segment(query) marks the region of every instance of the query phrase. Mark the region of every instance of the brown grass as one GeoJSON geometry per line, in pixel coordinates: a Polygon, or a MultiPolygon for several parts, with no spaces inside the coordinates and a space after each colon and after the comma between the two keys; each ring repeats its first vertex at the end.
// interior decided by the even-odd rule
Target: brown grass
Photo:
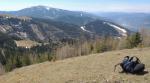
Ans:
{"type": "Polygon", "coordinates": [[[128,49],[119,51],[115,51],[98,54],[94,54],[87,56],[76,57],[68,59],[58,61],[54,62],[45,62],[43,63],[17,69],[11,72],[6,74],[7,75],[0,76],[0,83],[149,83],[150,81],[150,74],[141,75],[121,74],[117,72],[120,70],[118,67],[116,72],[113,72],[114,65],[119,62],[120,62],[123,57],[127,55],[138,56],[142,62],[146,64],[146,70],[149,71],[150,71],[150,62],[149,64],[150,58],[150,48],[144,48],[142,49],[134,49],[130,50],[128,49]]]}
{"type": "Polygon", "coordinates": [[[20,41],[15,41],[18,47],[21,47],[30,48],[34,46],[40,45],[40,43],[34,41],[28,40],[18,40],[20,41]]]}

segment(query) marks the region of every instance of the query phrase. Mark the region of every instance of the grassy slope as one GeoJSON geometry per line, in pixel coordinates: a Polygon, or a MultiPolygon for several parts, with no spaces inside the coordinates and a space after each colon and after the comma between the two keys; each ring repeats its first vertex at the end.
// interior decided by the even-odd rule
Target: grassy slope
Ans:
{"type": "Polygon", "coordinates": [[[15,41],[18,47],[25,47],[30,48],[34,46],[41,45],[39,43],[34,41],[28,40],[18,40],[20,41],[15,41]]]}
{"type": "MultiPolygon", "coordinates": [[[[62,60],[54,62],[46,62],[39,64],[34,65],[18,69],[6,74],[7,75],[0,76],[0,83],[149,83],[150,79],[150,75],[149,73],[144,75],[137,75],[125,74],[121,74],[117,72],[113,72],[113,68],[116,63],[120,62],[123,57],[127,55],[131,55],[138,56],[141,60],[142,62],[146,64],[146,70],[149,71],[150,71],[150,48],[145,48],[142,50],[138,49],[115,51],[98,54],[94,54],[92,55],[79,57],[62,60]]],[[[120,70],[118,66],[117,71],[119,71],[120,70]]]]}

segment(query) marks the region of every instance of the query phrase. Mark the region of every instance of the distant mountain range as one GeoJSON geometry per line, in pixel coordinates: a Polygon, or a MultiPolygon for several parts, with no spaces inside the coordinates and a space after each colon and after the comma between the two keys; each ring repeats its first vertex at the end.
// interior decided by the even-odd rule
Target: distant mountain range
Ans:
{"type": "Polygon", "coordinates": [[[61,21],[74,24],[81,25],[85,24],[92,21],[96,19],[98,19],[98,17],[94,15],[84,12],[78,11],[70,11],[61,9],[53,8],[45,6],[32,6],[34,7],[27,8],[17,11],[0,11],[0,14],[9,14],[17,16],[25,16],[37,18],[51,19],[57,21],[61,21]]]}
{"type": "Polygon", "coordinates": [[[50,38],[54,40],[56,39],[71,38],[78,38],[82,36],[83,36],[86,38],[92,38],[96,36],[105,36],[120,37],[127,36],[130,32],[130,31],[117,24],[114,23],[107,20],[107,21],[100,17],[89,13],[77,11],[71,11],[53,8],[48,7],[44,6],[35,6],[33,7],[27,8],[17,11],[0,11],[0,32],[3,33],[13,36],[16,36],[22,38],[28,38],[34,40],[47,40],[50,38]]]}
{"type": "Polygon", "coordinates": [[[95,13],[95,14],[105,18],[108,20],[110,20],[116,23],[129,29],[129,30],[136,31],[137,31],[141,28],[150,28],[150,13],[129,13],[115,12],[97,12],[99,13],[95,13]]]}

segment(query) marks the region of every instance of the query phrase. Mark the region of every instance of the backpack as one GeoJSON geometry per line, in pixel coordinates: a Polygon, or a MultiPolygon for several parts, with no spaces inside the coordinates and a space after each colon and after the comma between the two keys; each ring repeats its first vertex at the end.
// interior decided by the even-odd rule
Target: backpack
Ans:
{"type": "Polygon", "coordinates": [[[127,56],[125,57],[124,57],[123,61],[115,66],[120,65],[123,71],[123,72],[130,73],[139,73],[144,71],[145,67],[145,65],[140,62],[139,58],[138,58],[134,56],[132,57],[127,56]],[[135,59],[137,60],[134,60],[135,59]]]}

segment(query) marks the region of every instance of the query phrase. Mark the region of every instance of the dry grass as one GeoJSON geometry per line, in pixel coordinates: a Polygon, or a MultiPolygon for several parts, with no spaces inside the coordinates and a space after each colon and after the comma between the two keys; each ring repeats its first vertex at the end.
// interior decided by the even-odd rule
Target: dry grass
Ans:
{"type": "Polygon", "coordinates": [[[21,47],[30,48],[34,46],[40,45],[40,44],[34,41],[28,40],[18,40],[20,41],[15,41],[18,47],[21,47]]]}
{"type": "Polygon", "coordinates": [[[137,49],[127,50],[129,49],[119,51],[115,51],[98,54],[88,55],[90,56],[84,56],[62,60],[54,62],[45,62],[43,63],[17,69],[11,72],[6,74],[7,75],[0,76],[0,83],[149,83],[150,81],[150,74],[141,75],[121,74],[117,72],[118,70],[119,72],[119,67],[116,72],[113,72],[114,65],[119,62],[120,62],[123,57],[127,55],[129,55],[138,56],[141,60],[142,62],[146,64],[146,70],[149,71],[150,71],[150,62],[149,64],[150,58],[150,48],[145,48],[143,49],[137,49]]]}

